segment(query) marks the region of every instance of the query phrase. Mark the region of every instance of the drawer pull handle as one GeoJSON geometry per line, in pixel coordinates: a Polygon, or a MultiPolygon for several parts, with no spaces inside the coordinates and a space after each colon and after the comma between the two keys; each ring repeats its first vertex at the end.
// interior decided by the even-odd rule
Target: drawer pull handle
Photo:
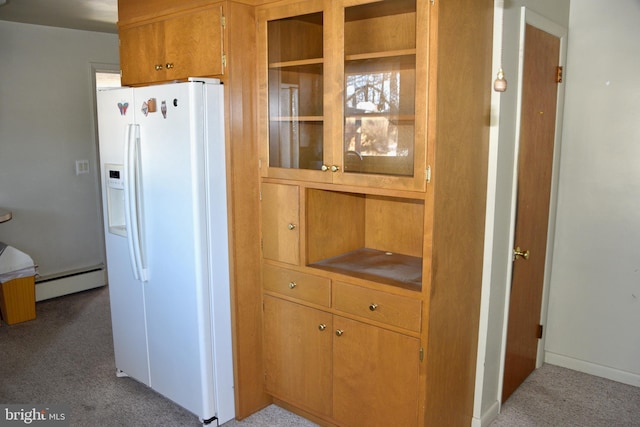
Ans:
{"type": "Polygon", "coordinates": [[[321,331],[325,331],[327,327],[326,324],[320,324],[318,327],[319,330],[321,331]]]}
{"type": "Polygon", "coordinates": [[[336,336],[338,336],[339,337],[343,335],[344,331],[339,329],[337,330],[336,331],[336,336]]]}
{"type": "Polygon", "coordinates": [[[166,69],[170,69],[174,68],[174,64],[172,63],[166,63],[166,69]]]}
{"type": "Polygon", "coordinates": [[[288,286],[290,289],[294,289],[297,285],[296,283],[292,281],[293,282],[289,282],[288,286]]]}
{"type": "Polygon", "coordinates": [[[375,311],[378,307],[378,305],[374,303],[373,303],[369,305],[369,310],[371,311],[375,311]]]}
{"type": "Polygon", "coordinates": [[[163,68],[164,67],[160,64],[156,64],[154,67],[155,70],[158,71],[162,70],[163,68]]]}
{"type": "Polygon", "coordinates": [[[296,227],[296,225],[292,223],[289,223],[287,226],[288,229],[290,230],[294,230],[296,227]]]}

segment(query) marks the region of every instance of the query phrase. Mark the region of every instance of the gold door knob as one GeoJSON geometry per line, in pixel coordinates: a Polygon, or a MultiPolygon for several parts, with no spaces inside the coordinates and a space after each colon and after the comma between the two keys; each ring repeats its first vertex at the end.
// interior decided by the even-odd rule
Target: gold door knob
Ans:
{"type": "Polygon", "coordinates": [[[156,71],[159,71],[163,69],[163,68],[162,64],[156,64],[154,67],[156,71]]]}
{"type": "Polygon", "coordinates": [[[321,170],[325,172],[329,170],[329,167],[328,166],[323,164],[321,167],[321,170]]]}
{"type": "Polygon", "coordinates": [[[336,165],[332,165],[330,169],[331,169],[332,172],[337,172],[339,169],[340,168],[336,165]]]}
{"type": "Polygon", "coordinates": [[[321,331],[325,331],[327,327],[326,324],[320,324],[318,327],[319,330],[321,331]]]}
{"type": "Polygon", "coordinates": [[[337,330],[336,331],[336,336],[338,336],[339,337],[343,335],[344,331],[339,329],[337,330]]]}
{"type": "Polygon", "coordinates": [[[297,285],[296,283],[292,281],[293,282],[289,282],[288,286],[290,289],[294,289],[297,285]]]}
{"type": "Polygon", "coordinates": [[[288,229],[290,230],[294,230],[296,227],[296,225],[292,223],[289,223],[287,226],[288,229]]]}
{"type": "Polygon", "coordinates": [[[174,64],[172,63],[166,63],[166,65],[165,65],[167,69],[171,69],[174,68],[174,64]]]}
{"type": "Polygon", "coordinates": [[[526,260],[528,260],[530,255],[530,251],[529,250],[523,251],[519,246],[515,248],[513,252],[513,258],[514,262],[518,257],[521,257],[525,259],[526,260]]]}
{"type": "Polygon", "coordinates": [[[375,311],[378,307],[378,305],[374,303],[373,303],[369,305],[369,310],[371,311],[375,311]]]}

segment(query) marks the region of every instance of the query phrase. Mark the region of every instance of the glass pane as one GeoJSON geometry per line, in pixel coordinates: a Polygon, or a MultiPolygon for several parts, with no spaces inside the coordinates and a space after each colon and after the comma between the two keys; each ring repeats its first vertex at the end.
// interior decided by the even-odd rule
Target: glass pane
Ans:
{"type": "Polygon", "coordinates": [[[268,22],[269,53],[269,167],[305,169],[321,169],[323,157],[323,104],[322,13],[316,13],[268,22]]]}
{"type": "Polygon", "coordinates": [[[415,132],[415,82],[416,78],[415,33],[416,6],[414,0],[385,1],[345,8],[345,81],[344,104],[344,171],[354,173],[380,174],[404,176],[413,176],[415,132]]]}

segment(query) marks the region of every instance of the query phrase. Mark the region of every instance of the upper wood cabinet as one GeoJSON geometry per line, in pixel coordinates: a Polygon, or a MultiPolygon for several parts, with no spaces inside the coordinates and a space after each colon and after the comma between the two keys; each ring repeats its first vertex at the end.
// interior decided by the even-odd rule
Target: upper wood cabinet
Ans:
{"type": "Polygon", "coordinates": [[[264,177],[301,179],[310,181],[422,191],[426,188],[427,31],[427,2],[412,0],[388,0],[372,2],[347,2],[356,5],[346,6],[339,2],[310,1],[263,9],[258,12],[259,75],[261,86],[260,125],[262,173],[264,177]]]}
{"type": "Polygon", "coordinates": [[[216,76],[224,74],[223,53],[223,24],[222,5],[216,5],[166,17],[147,23],[122,26],[119,31],[122,80],[123,85],[133,85],[175,80],[183,80],[191,76],[216,76]]]}

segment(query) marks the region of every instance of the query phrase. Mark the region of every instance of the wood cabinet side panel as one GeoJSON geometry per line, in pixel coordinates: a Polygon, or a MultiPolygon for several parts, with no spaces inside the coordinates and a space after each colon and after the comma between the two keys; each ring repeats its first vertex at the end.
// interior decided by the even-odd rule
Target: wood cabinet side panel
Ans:
{"type": "Polygon", "coordinates": [[[484,248],[484,229],[486,202],[488,149],[490,112],[493,5],[492,0],[461,0],[454,2],[436,2],[437,24],[437,90],[435,107],[437,112],[434,178],[433,254],[432,261],[428,326],[425,425],[469,426],[472,420],[475,386],[475,376],[484,248]],[[461,264],[461,248],[464,248],[464,264],[461,264]]]}
{"type": "Polygon", "coordinates": [[[255,102],[256,82],[255,65],[256,57],[254,8],[237,2],[224,2],[224,11],[227,23],[224,38],[225,50],[228,55],[228,66],[223,78],[225,90],[225,127],[227,138],[227,162],[229,166],[228,199],[231,207],[230,218],[232,280],[231,284],[236,406],[236,419],[242,419],[271,403],[271,398],[264,391],[264,372],[262,354],[262,302],[260,265],[261,261],[260,234],[259,174],[256,135],[256,107],[255,102]]]}

